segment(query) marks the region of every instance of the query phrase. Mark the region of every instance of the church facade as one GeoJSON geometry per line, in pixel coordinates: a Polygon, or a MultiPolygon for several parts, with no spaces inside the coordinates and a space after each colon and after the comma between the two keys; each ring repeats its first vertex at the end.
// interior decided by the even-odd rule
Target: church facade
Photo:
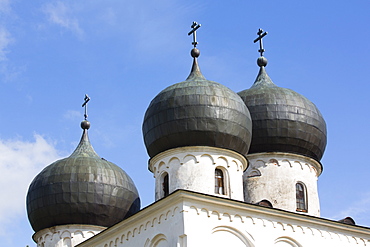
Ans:
{"type": "MultiPolygon", "coordinates": [[[[205,79],[197,62],[201,52],[197,49],[196,32],[200,25],[194,21],[189,35],[193,35],[193,48],[191,52],[193,63],[190,74],[185,81],[172,85],[163,90],[151,101],[145,114],[143,125],[143,137],[150,158],[148,167],[155,179],[155,202],[140,210],[140,198],[133,181],[122,169],[98,156],[90,144],[87,133],[90,125],[86,118],[81,124],[83,134],[80,143],[71,156],[53,163],[40,172],[31,183],[27,196],[27,209],[30,222],[35,232],[33,237],[38,247],[92,247],[123,247],[127,246],[160,247],[173,247],[222,246],[245,247],[366,246],[370,245],[370,228],[357,226],[351,218],[340,221],[336,221],[320,218],[320,208],[317,181],[322,171],[320,160],[324,153],[327,140],[325,120],[316,106],[305,97],[289,89],[281,88],[274,84],[266,72],[267,60],[264,56],[262,39],[267,33],[260,29],[256,40],[260,45],[258,62],[259,73],[252,87],[237,93],[219,83],[205,79]]],[[[84,104],[88,102],[87,95],[84,104]]]]}

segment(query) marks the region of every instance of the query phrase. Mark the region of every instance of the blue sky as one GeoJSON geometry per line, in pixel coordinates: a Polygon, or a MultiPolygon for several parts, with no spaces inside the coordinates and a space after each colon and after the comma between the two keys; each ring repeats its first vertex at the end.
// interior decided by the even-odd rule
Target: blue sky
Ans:
{"type": "Polygon", "coordinates": [[[359,225],[370,226],[370,169],[366,162],[370,147],[370,123],[369,77],[367,70],[370,66],[369,56],[370,20],[370,2],[366,0],[340,1],[278,1],[274,0],[256,1],[239,0],[221,1],[140,0],[132,1],[91,0],[87,1],[41,1],[0,0],[0,197],[0,246],[34,246],[31,236],[33,232],[28,222],[25,209],[25,198],[30,181],[44,167],[57,159],[67,156],[74,150],[81,136],[80,122],[83,118],[82,102],[85,92],[91,97],[88,115],[92,126],[89,132],[91,142],[100,156],[121,166],[133,179],[137,186],[144,206],[154,201],[154,180],[147,168],[148,157],[142,139],[141,126],[145,110],[156,94],[169,85],[185,80],[189,73],[192,60],[190,56],[192,38],[187,36],[191,23],[196,21],[202,24],[197,36],[201,53],[199,63],[205,78],[222,83],[237,92],[250,88],[257,74],[258,45],[253,43],[259,27],[269,32],[264,41],[268,61],[267,72],[278,86],[292,89],[304,95],[316,104],[327,122],[328,142],[322,163],[325,168],[319,182],[322,217],[337,220],[351,215],[359,225]]]}

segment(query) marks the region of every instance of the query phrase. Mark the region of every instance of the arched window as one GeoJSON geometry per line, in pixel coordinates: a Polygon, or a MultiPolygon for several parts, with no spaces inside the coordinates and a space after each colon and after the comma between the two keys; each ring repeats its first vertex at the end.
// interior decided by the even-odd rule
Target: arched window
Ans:
{"type": "Polygon", "coordinates": [[[225,190],[224,175],[222,170],[220,169],[215,169],[215,194],[225,195],[225,190]]]}
{"type": "Polygon", "coordinates": [[[301,212],[307,212],[307,194],[305,185],[302,183],[298,182],[297,184],[296,182],[296,207],[297,207],[296,211],[301,212]]]}
{"type": "Polygon", "coordinates": [[[163,192],[163,197],[165,197],[169,195],[169,177],[167,173],[163,176],[162,188],[163,192]]]}

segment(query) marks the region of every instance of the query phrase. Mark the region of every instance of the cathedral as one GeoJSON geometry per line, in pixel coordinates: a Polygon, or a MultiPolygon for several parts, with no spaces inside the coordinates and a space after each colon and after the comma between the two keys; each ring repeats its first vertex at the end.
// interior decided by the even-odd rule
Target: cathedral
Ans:
{"type": "MultiPolygon", "coordinates": [[[[370,228],[357,226],[351,217],[336,221],[321,218],[317,182],[323,168],[320,161],[324,153],[327,141],[326,123],[318,108],[309,100],[295,91],[277,86],[266,72],[267,60],[264,56],[263,39],[267,33],[260,29],[254,42],[259,43],[258,74],[254,84],[249,88],[237,93],[217,82],[206,79],[198,63],[200,52],[197,48],[196,32],[200,25],[194,22],[189,33],[193,38],[191,54],[193,62],[190,73],[186,80],[172,85],[163,90],[150,102],[145,114],[142,126],[143,138],[149,156],[148,169],[154,174],[155,202],[141,209],[139,194],[132,179],[118,166],[100,157],[94,150],[87,135],[90,127],[86,112],[89,96],[84,96],[85,118],[81,123],[82,137],[74,152],[69,157],[56,161],[43,169],[30,184],[26,202],[28,217],[34,232],[33,238],[38,247],[197,247],[203,246],[264,247],[268,246],[287,247],[335,246],[341,247],[370,245],[370,228]]],[[[145,170],[145,164],[141,164],[139,169],[145,170]]]]}

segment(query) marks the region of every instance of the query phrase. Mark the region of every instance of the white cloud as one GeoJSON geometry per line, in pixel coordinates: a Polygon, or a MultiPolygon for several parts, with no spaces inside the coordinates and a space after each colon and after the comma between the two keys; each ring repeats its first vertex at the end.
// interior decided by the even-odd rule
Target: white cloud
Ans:
{"type": "Polygon", "coordinates": [[[42,9],[43,11],[47,16],[49,21],[54,24],[58,25],[66,29],[71,31],[76,34],[79,38],[82,38],[84,34],[83,30],[81,29],[78,21],[76,17],[73,16],[72,9],[64,3],[59,1],[58,2],[45,4],[42,9]]]}
{"type": "Polygon", "coordinates": [[[0,202],[0,236],[7,236],[13,228],[9,227],[15,217],[25,215],[25,199],[28,189],[28,187],[34,177],[47,165],[60,158],[53,144],[44,139],[41,135],[35,134],[34,137],[34,141],[10,140],[0,140],[0,198],[3,198],[0,202]]]}
{"type": "Polygon", "coordinates": [[[10,2],[9,0],[0,0],[0,18],[1,22],[0,27],[0,62],[5,61],[6,59],[6,54],[8,51],[8,47],[12,42],[13,40],[10,33],[7,29],[5,25],[7,19],[11,11],[10,2]]]}
{"type": "Polygon", "coordinates": [[[8,52],[7,47],[8,49],[9,44],[11,44],[12,40],[11,36],[7,29],[3,26],[0,26],[0,62],[6,60],[6,53],[8,52]]]}
{"type": "Polygon", "coordinates": [[[117,24],[117,15],[114,9],[110,7],[102,11],[102,14],[100,16],[101,20],[109,25],[113,25],[117,24]]]}
{"type": "Polygon", "coordinates": [[[8,61],[8,53],[10,53],[9,46],[14,43],[15,39],[7,27],[11,25],[12,21],[17,17],[12,11],[10,0],[0,0],[0,74],[2,81],[9,81],[15,78],[21,72],[17,70],[11,66],[8,61]]]}
{"type": "Polygon", "coordinates": [[[11,9],[10,8],[10,0],[0,0],[0,13],[9,13],[11,9]]]}
{"type": "Polygon", "coordinates": [[[69,120],[78,121],[76,120],[81,120],[83,116],[81,112],[81,111],[72,110],[68,110],[68,111],[64,113],[63,118],[69,120]]]}

